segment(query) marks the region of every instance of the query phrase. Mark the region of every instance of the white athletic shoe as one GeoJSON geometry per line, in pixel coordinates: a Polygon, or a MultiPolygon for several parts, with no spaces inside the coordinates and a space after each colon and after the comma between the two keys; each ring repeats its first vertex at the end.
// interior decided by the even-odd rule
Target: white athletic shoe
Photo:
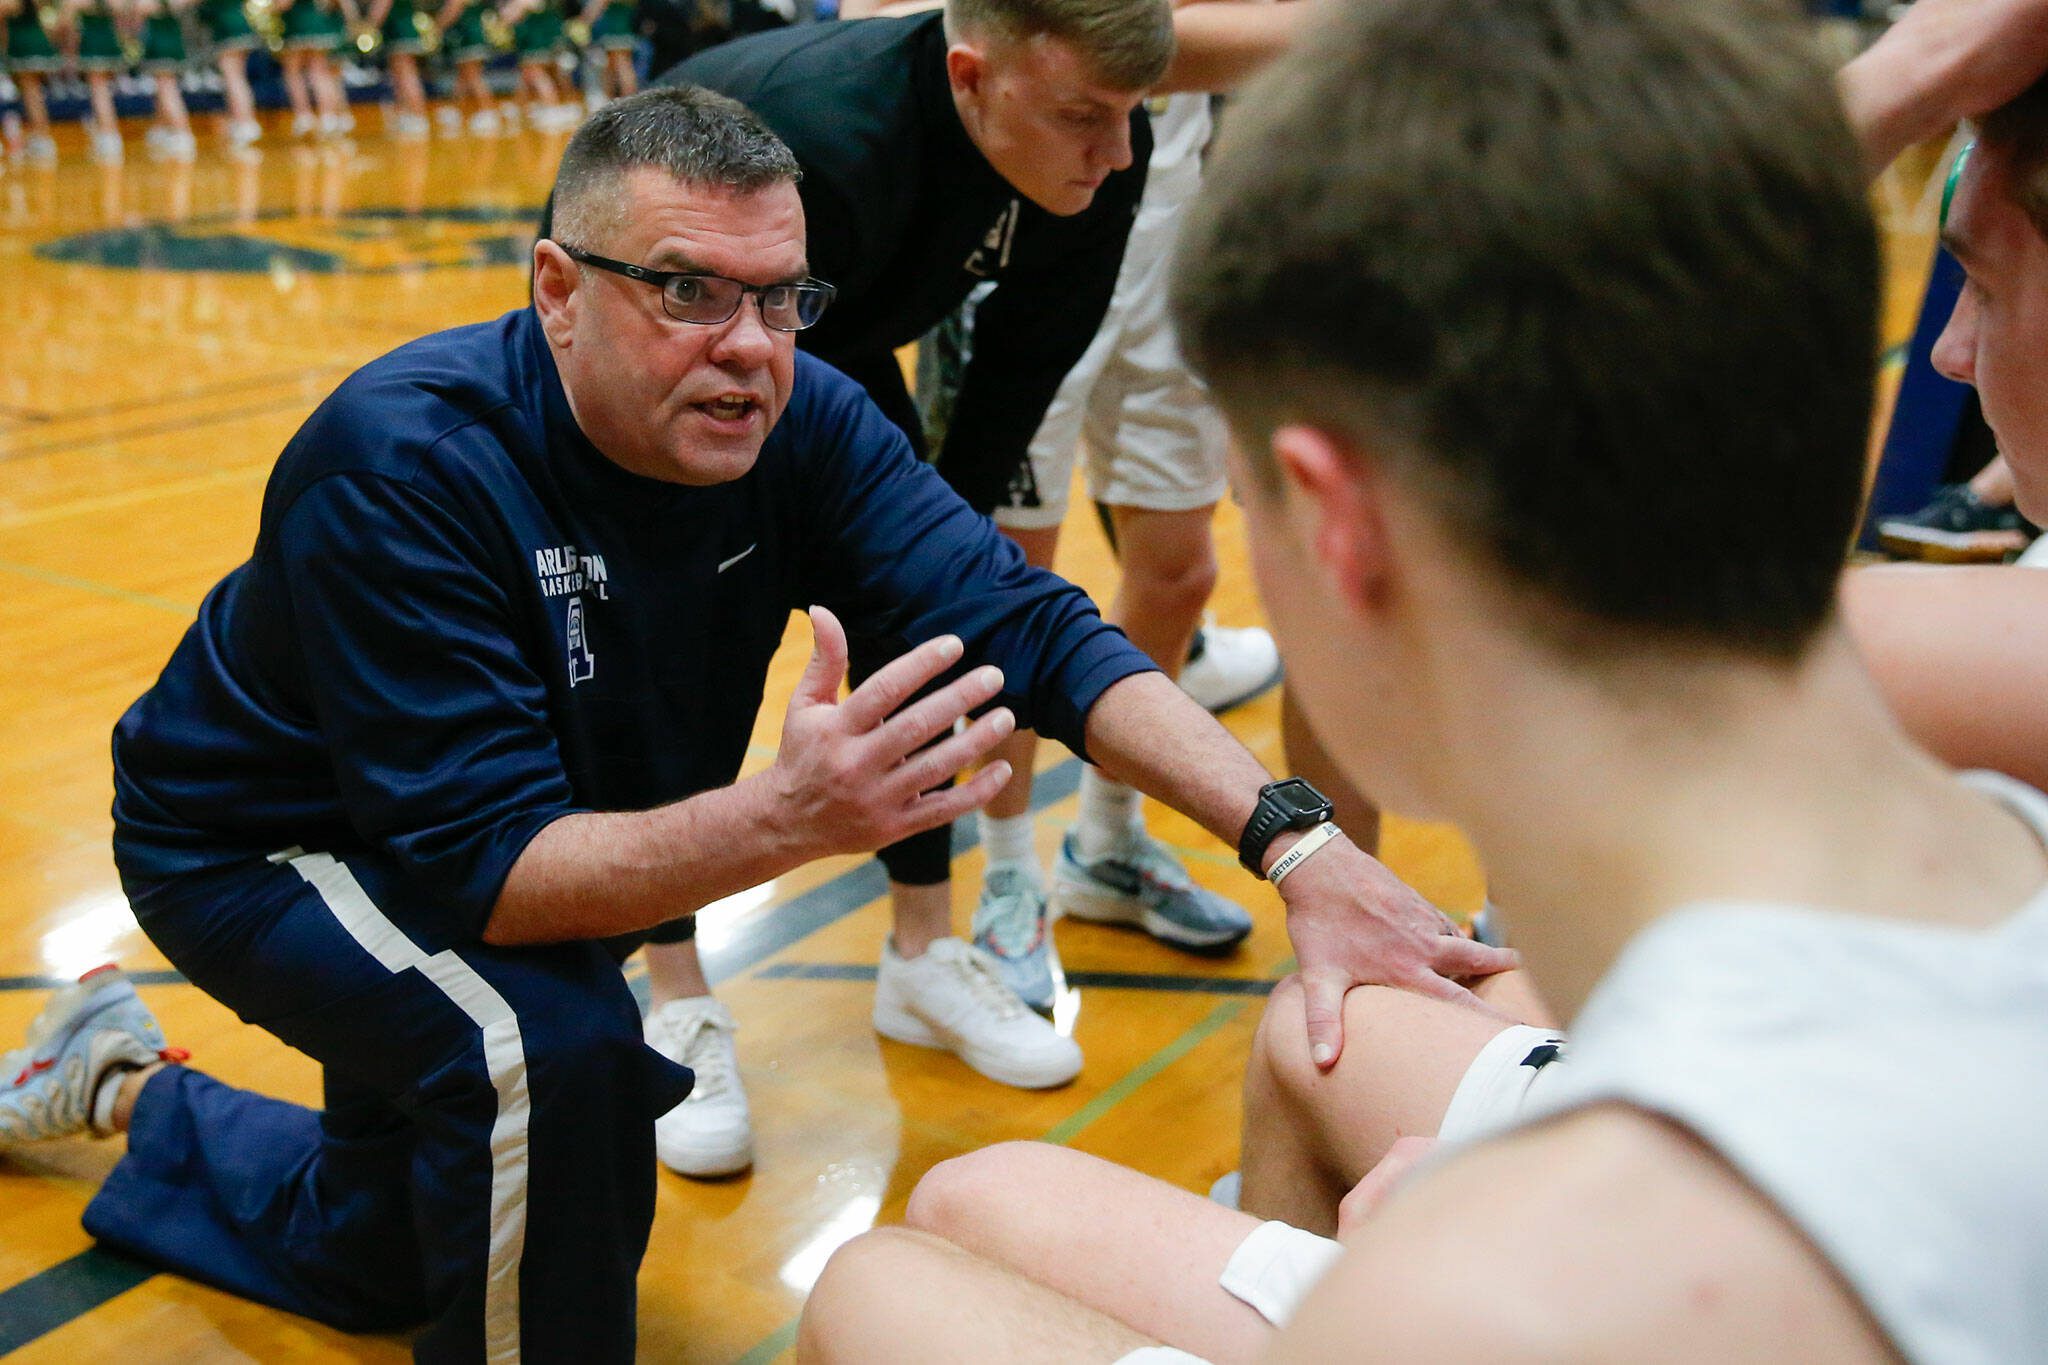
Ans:
{"type": "Polygon", "coordinates": [[[182,133],[174,132],[167,133],[158,154],[168,161],[184,163],[195,161],[197,154],[197,136],[188,130],[182,133]]]}
{"type": "Polygon", "coordinates": [[[122,138],[118,132],[95,130],[90,135],[90,156],[95,163],[108,166],[121,165],[124,159],[124,146],[122,138]]]}
{"type": "Polygon", "coordinates": [[[1078,1075],[1083,1060],[1079,1046],[1029,1009],[1004,982],[995,965],[985,954],[956,937],[939,938],[919,957],[906,960],[897,953],[892,938],[884,943],[872,1020],[878,1033],[897,1042],[952,1052],[982,1075],[1004,1084],[1031,1090],[1064,1085],[1078,1075]]]}
{"type": "Polygon", "coordinates": [[[689,1097],[655,1122],[657,1155],[664,1166],[682,1175],[701,1178],[731,1175],[745,1170],[753,1163],[753,1141],[749,1108],[739,1073],[734,1042],[736,1024],[724,1006],[710,996],[668,1002],[649,1014],[643,1026],[647,1046],[696,1072],[695,1085],[689,1097]]]}
{"type": "Polygon", "coordinates": [[[24,159],[29,165],[48,166],[56,165],[58,159],[57,147],[53,137],[47,134],[35,134],[28,137],[24,150],[24,159]]]}
{"type": "Polygon", "coordinates": [[[424,115],[405,113],[393,114],[390,124],[391,136],[399,140],[415,141],[427,138],[431,130],[429,119],[424,115]]]}
{"type": "Polygon", "coordinates": [[[89,971],[74,984],[56,991],[31,1025],[24,1046],[0,1059],[0,1151],[19,1144],[73,1136],[90,1130],[103,1137],[108,1131],[94,1121],[94,1101],[102,1083],[114,1070],[143,1068],[160,1060],[182,1060],[184,1054],[167,1046],[160,1026],[119,969],[111,964],[89,971]]]}
{"type": "Polygon", "coordinates": [[[310,137],[320,130],[320,120],[313,113],[298,113],[293,115],[290,127],[291,136],[295,138],[310,137]]]}
{"type": "Polygon", "coordinates": [[[227,131],[227,140],[230,146],[237,149],[251,146],[260,140],[262,135],[262,125],[254,119],[230,122],[227,131]]]}
{"type": "Polygon", "coordinates": [[[1213,713],[1221,713],[1262,694],[1281,681],[1282,669],[1276,645],[1268,631],[1260,628],[1231,628],[1206,625],[1199,634],[1200,649],[1181,670],[1178,683],[1189,696],[1213,713]]]}
{"type": "Polygon", "coordinates": [[[470,117],[468,127],[470,134],[481,137],[495,137],[501,134],[502,121],[497,111],[486,109],[477,112],[470,117]]]}
{"type": "Polygon", "coordinates": [[[444,137],[459,136],[463,130],[463,113],[457,106],[444,104],[435,107],[434,118],[438,133],[444,137]]]}

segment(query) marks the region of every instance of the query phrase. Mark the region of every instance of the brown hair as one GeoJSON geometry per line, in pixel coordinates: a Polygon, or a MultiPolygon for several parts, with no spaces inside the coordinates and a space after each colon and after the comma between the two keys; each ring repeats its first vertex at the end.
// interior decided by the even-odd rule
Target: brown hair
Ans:
{"type": "Polygon", "coordinates": [[[1248,457],[1270,482],[1270,434],[1288,421],[1322,427],[1378,458],[1484,560],[1544,600],[1532,627],[1573,650],[1645,634],[1781,659],[1796,658],[1826,618],[1859,511],[1876,358],[1878,254],[1858,153],[1828,75],[1790,8],[1755,0],[1377,0],[1340,7],[1237,103],[1184,236],[1173,296],[1183,344],[1237,426],[1248,457]]]}
{"type": "Polygon", "coordinates": [[[2042,236],[2048,239],[2048,77],[1980,121],[1980,141],[1988,148],[1998,149],[2006,158],[2011,171],[2013,196],[2042,236]]]}
{"type": "Polygon", "coordinates": [[[1161,79],[1174,53],[1174,36],[1171,0],[946,0],[944,24],[948,39],[979,35],[1015,41],[1046,35],[1068,44],[1090,59],[1099,78],[1116,89],[1147,90],[1161,79]]]}

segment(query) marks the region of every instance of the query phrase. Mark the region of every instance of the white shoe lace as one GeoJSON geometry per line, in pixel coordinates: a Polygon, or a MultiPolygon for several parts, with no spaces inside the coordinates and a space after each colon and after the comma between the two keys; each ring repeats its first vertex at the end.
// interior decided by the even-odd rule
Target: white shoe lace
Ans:
{"type": "Polygon", "coordinates": [[[725,1093],[734,1080],[733,1053],[730,1044],[720,1046],[720,1035],[728,1031],[721,1022],[708,1013],[694,1013],[681,1025],[670,1024],[669,1029],[682,1063],[696,1074],[695,1084],[685,1103],[715,1098],[725,1093]]]}
{"type": "Polygon", "coordinates": [[[963,953],[949,956],[947,965],[962,981],[970,994],[1000,1022],[1007,1022],[1028,1013],[1028,1009],[1010,987],[1003,982],[994,965],[982,951],[970,948],[963,953]]]}

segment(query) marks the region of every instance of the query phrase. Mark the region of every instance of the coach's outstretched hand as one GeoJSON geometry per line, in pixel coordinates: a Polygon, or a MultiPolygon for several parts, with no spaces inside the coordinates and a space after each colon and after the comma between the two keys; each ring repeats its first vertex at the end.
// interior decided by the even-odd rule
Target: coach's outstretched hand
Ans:
{"type": "Polygon", "coordinates": [[[1000,668],[984,665],[909,705],[908,701],[962,657],[962,642],[950,634],[924,643],[883,667],[842,701],[838,693],[847,671],[847,644],[842,626],[830,610],[816,605],[808,612],[814,632],[814,652],[788,703],[778,757],[770,775],[776,799],[773,820],[797,845],[813,847],[816,854],[869,851],[953,820],[985,805],[1008,781],[1011,766],[998,760],[955,787],[938,786],[985,756],[1015,729],[1015,717],[1007,708],[994,708],[957,734],[949,734],[958,720],[998,695],[1004,682],[1000,668]]]}

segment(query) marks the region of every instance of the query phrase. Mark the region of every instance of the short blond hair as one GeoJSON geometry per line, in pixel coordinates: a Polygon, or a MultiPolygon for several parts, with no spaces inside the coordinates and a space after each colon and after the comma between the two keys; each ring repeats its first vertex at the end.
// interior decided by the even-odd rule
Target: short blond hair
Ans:
{"type": "Polygon", "coordinates": [[[1174,36],[1171,0],[946,0],[944,24],[949,41],[976,35],[1018,41],[1044,35],[1068,44],[1088,58],[1102,81],[1120,90],[1148,90],[1162,78],[1174,54],[1174,36]]]}

